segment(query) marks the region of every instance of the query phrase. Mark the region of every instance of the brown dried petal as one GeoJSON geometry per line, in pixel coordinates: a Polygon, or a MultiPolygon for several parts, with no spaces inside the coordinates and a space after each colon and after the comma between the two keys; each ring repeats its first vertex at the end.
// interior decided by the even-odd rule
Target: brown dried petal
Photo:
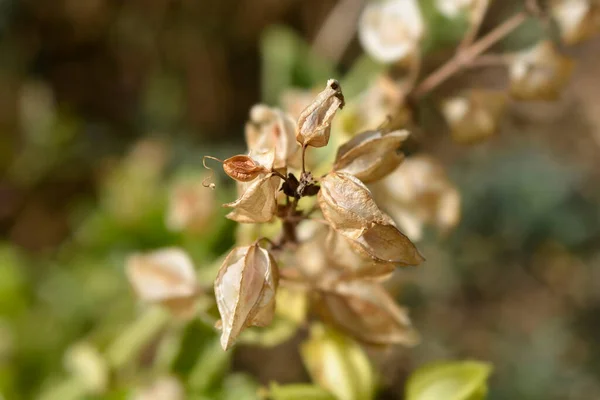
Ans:
{"type": "Polygon", "coordinates": [[[268,222],[274,217],[277,208],[276,195],[279,182],[279,177],[268,175],[255,181],[247,187],[241,197],[232,203],[227,203],[222,206],[235,209],[226,216],[226,217],[240,223],[261,223],[268,222]]]}
{"type": "Polygon", "coordinates": [[[327,145],[330,136],[331,122],[337,110],[343,108],[345,104],[343,95],[339,83],[335,80],[329,79],[326,87],[305,110],[301,114],[298,120],[296,135],[297,142],[304,146],[322,147],[327,145]]]}
{"type": "Polygon", "coordinates": [[[220,269],[214,284],[215,296],[221,319],[222,332],[221,339],[221,345],[225,351],[234,343],[237,337],[246,326],[265,326],[272,321],[275,304],[275,294],[278,278],[277,267],[273,258],[268,252],[256,245],[235,248],[229,253],[220,269]]]}
{"type": "Polygon", "coordinates": [[[350,173],[365,183],[373,182],[392,172],[403,160],[403,155],[398,153],[397,150],[402,142],[408,137],[408,131],[403,130],[401,131],[395,131],[384,135],[379,131],[367,131],[356,136],[351,140],[339,148],[333,169],[337,171],[350,173]]]}
{"type": "Polygon", "coordinates": [[[417,332],[413,329],[406,309],[399,307],[391,296],[378,284],[359,281],[341,282],[333,292],[324,292],[319,295],[317,306],[320,313],[325,320],[359,340],[364,342],[378,345],[399,344],[410,346],[417,344],[419,340],[417,332]]]}
{"type": "Polygon", "coordinates": [[[264,167],[255,162],[251,157],[244,155],[237,155],[227,159],[223,163],[223,168],[226,174],[237,181],[244,182],[248,182],[256,178],[261,173],[267,172],[264,167]]]}
{"type": "Polygon", "coordinates": [[[575,63],[569,58],[564,56],[557,51],[552,43],[545,40],[532,48],[519,53],[512,64],[509,71],[511,82],[510,91],[511,95],[518,99],[525,100],[556,100],[569,79],[575,63]]]}

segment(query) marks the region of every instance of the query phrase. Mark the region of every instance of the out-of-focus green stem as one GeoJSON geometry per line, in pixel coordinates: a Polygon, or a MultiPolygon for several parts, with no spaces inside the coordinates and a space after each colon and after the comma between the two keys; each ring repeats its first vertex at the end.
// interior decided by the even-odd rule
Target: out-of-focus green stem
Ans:
{"type": "Polygon", "coordinates": [[[111,368],[118,369],[122,367],[129,361],[136,357],[143,349],[158,333],[166,324],[169,320],[169,313],[165,310],[157,307],[153,307],[145,311],[140,317],[127,327],[113,342],[106,351],[106,359],[111,368]]]}

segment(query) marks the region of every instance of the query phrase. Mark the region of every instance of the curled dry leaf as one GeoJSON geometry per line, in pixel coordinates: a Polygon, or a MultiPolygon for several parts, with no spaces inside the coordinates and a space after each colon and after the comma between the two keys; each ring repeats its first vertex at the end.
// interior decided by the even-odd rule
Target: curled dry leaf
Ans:
{"type": "Polygon", "coordinates": [[[408,131],[404,130],[400,131],[396,131],[385,134],[380,131],[369,131],[361,133],[340,147],[338,151],[333,169],[337,171],[350,173],[365,183],[373,182],[380,179],[391,172],[396,169],[403,159],[403,155],[397,152],[400,145],[409,135],[408,131]]]}
{"type": "Polygon", "coordinates": [[[472,90],[465,94],[445,100],[442,106],[442,112],[451,130],[452,136],[455,141],[462,143],[473,143],[487,138],[495,133],[498,129],[501,117],[505,108],[506,102],[506,97],[503,92],[498,91],[478,90],[472,90]]]}
{"type": "Polygon", "coordinates": [[[457,224],[460,218],[460,193],[449,180],[442,166],[439,162],[429,156],[416,156],[407,158],[402,165],[391,174],[371,186],[374,197],[382,207],[411,239],[417,241],[421,239],[424,225],[428,223],[433,223],[443,230],[448,230],[457,224]]]}
{"type": "Polygon", "coordinates": [[[566,44],[575,44],[589,38],[600,31],[600,3],[593,0],[553,0],[550,6],[550,10],[553,17],[558,25],[561,37],[566,44]]]}
{"type": "Polygon", "coordinates": [[[262,223],[269,222],[275,215],[277,208],[276,194],[279,182],[279,178],[270,174],[257,178],[249,184],[243,185],[241,190],[243,193],[240,198],[233,202],[224,204],[224,207],[234,209],[225,217],[240,223],[262,223]]]}
{"type": "Polygon", "coordinates": [[[295,138],[295,129],[296,125],[292,117],[288,114],[276,108],[272,108],[265,105],[260,104],[254,106],[250,112],[250,120],[246,125],[245,132],[247,145],[251,154],[274,150],[274,168],[282,168],[288,165],[294,165],[299,162],[298,149],[295,138]]]}
{"type": "Polygon", "coordinates": [[[380,2],[374,2],[367,5],[362,14],[359,23],[359,38],[363,47],[368,54],[378,61],[384,63],[391,63],[417,55],[420,41],[423,36],[425,28],[417,0],[385,0],[380,2]]]}
{"type": "Polygon", "coordinates": [[[296,139],[299,144],[303,146],[322,147],[327,145],[329,141],[332,120],[338,110],[344,107],[345,103],[341,88],[339,82],[333,79],[327,81],[326,88],[318,94],[314,101],[302,112],[298,120],[296,135],[296,139]]]}
{"type": "Polygon", "coordinates": [[[332,172],[324,177],[321,181],[321,188],[318,198],[319,207],[328,223],[341,234],[353,241],[375,260],[403,265],[417,265],[424,261],[414,244],[396,228],[392,219],[378,208],[369,190],[362,182],[352,175],[341,172],[332,172]]]}
{"type": "Polygon", "coordinates": [[[247,326],[266,326],[271,322],[275,308],[275,297],[278,281],[278,270],[275,261],[269,252],[255,244],[251,246],[234,248],[225,259],[220,269],[214,284],[215,296],[221,319],[222,328],[221,345],[225,351],[232,346],[240,333],[247,326]]]}
{"type": "Polygon", "coordinates": [[[406,309],[398,306],[393,299],[380,284],[356,280],[354,281],[340,282],[333,291],[320,292],[317,296],[317,309],[324,320],[362,342],[379,345],[398,344],[409,346],[417,344],[419,340],[419,336],[413,328],[406,309]]]}
{"type": "Polygon", "coordinates": [[[213,191],[208,191],[202,184],[202,177],[196,180],[184,182],[177,182],[170,190],[165,224],[169,230],[176,231],[187,230],[195,232],[201,232],[205,229],[214,215],[215,201],[215,196],[213,191]]]}
{"type": "Polygon", "coordinates": [[[560,54],[550,41],[543,41],[531,48],[516,54],[512,63],[509,71],[511,83],[510,88],[511,95],[518,99],[527,100],[555,100],[567,83],[569,79],[575,63],[569,58],[560,54]]]}
{"type": "Polygon", "coordinates": [[[168,308],[174,313],[181,316],[190,316],[195,310],[195,300],[198,294],[198,288],[193,263],[187,254],[179,248],[167,248],[143,254],[134,254],[127,259],[126,268],[126,273],[135,292],[142,301],[150,303],[159,303],[168,308]]]}
{"type": "Polygon", "coordinates": [[[244,182],[252,181],[262,173],[267,173],[268,170],[248,156],[244,155],[237,155],[226,159],[223,163],[223,168],[226,174],[237,181],[244,182]]]}

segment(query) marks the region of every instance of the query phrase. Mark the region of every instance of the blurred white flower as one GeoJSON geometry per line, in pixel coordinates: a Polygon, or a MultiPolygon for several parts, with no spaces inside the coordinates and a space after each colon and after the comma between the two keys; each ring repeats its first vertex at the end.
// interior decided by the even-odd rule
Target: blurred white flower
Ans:
{"type": "Polygon", "coordinates": [[[359,38],[363,47],[368,54],[378,61],[385,63],[391,63],[415,55],[418,51],[419,42],[423,36],[425,28],[418,2],[414,0],[386,0],[381,2],[371,3],[364,10],[359,22],[359,38]]]}
{"type": "Polygon", "coordinates": [[[551,4],[551,13],[557,23],[563,41],[568,44],[574,44],[586,39],[595,33],[600,32],[600,2],[589,0],[554,0],[551,4]]]}
{"type": "Polygon", "coordinates": [[[108,383],[109,375],[108,367],[106,362],[98,350],[88,343],[83,342],[72,345],[66,352],[64,358],[65,367],[71,374],[84,384],[87,390],[91,393],[102,393],[106,388],[108,383]]]}
{"type": "Polygon", "coordinates": [[[489,4],[489,0],[436,0],[436,6],[440,13],[450,19],[458,17],[461,13],[466,12],[469,19],[472,23],[482,13],[483,13],[489,4]]]}

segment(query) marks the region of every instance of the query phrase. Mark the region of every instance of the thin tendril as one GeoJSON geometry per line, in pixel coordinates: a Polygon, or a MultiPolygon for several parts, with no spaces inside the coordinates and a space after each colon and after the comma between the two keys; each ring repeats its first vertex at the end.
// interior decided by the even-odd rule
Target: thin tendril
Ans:
{"type": "Polygon", "coordinates": [[[214,173],[214,170],[206,165],[206,159],[209,159],[217,161],[221,163],[225,162],[224,161],[212,156],[204,156],[202,160],[202,161],[204,168],[210,171],[210,175],[203,180],[201,184],[205,187],[208,187],[214,190],[216,186],[215,183],[211,182],[212,183],[206,183],[213,177],[214,173]]]}

